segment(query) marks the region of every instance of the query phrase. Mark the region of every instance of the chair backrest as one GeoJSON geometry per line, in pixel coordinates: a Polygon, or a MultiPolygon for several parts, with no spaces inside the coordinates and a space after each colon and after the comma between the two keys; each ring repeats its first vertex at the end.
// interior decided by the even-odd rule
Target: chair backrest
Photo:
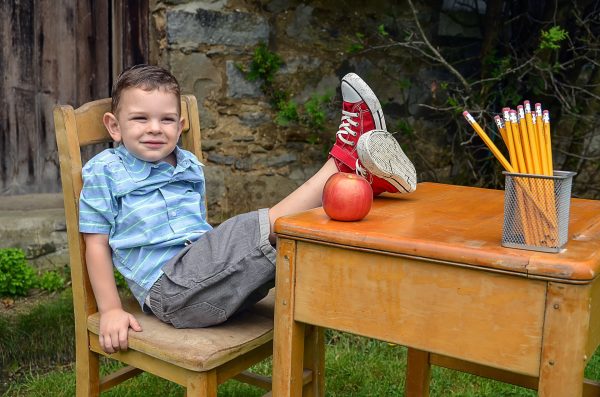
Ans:
{"type": "MultiPolygon", "coordinates": [[[[109,112],[111,105],[111,97],[87,103],[76,109],[68,105],[57,105],[54,109],[55,130],[58,148],[68,237],[76,329],[83,330],[87,329],[87,317],[98,310],[87,272],[85,256],[85,244],[82,236],[79,231],[79,198],[82,187],[82,165],[81,148],[91,144],[112,142],[111,138],[104,126],[102,120],[104,113],[109,112]]],[[[202,161],[199,117],[196,99],[193,95],[183,95],[181,99],[181,111],[184,123],[180,146],[196,155],[202,161]]]]}

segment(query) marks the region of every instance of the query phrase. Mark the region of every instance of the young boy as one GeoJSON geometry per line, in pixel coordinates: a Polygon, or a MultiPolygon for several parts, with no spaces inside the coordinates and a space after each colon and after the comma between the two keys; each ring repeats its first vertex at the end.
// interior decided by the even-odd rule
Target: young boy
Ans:
{"type": "Polygon", "coordinates": [[[178,328],[203,327],[221,323],[240,310],[265,296],[274,283],[275,259],[273,224],[279,217],[320,206],[323,187],[329,176],[338,171],[362,173],[371,182],[375,195],[384,192],[410,192],[416,188],[416,173],[395,139],[385,131],[385,123],[379,102],[369,87],[356,74],[348,74],[342,81],[343,110],[342,121],[329,159],[315,175],[272,208],[235,216],[213,229],[207,222],[205,203],[205,183],[202,165],[195,156],[177,146],[183,123],[180,114],[180,88],[175,78],[167,71],[156,66],[138,65],[123,72],[114,86],[111,112],[104,114],[103,122],[118,147],[105,150],[90,160],[83,169],[84,184],[80,199],[80,230],[84,235],[89,276],[101,316],[99,338],[103,350],[110,353],[127,348],[128,327],[141,332],[141,328],[135,317],[122,309],[113,274],[113,264],[127,281],[131,291],[145,311],[178,328]]]}

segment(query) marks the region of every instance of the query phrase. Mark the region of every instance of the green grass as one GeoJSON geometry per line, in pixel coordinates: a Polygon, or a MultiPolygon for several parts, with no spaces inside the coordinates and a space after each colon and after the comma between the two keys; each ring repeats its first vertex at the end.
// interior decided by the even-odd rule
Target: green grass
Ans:
{"type": "Polygon", "coordinates": [[[71,289],[63,292],[49,302],[38,305],[28,312],[9,318],[0,318],[0,370],[15,371],[23,367],[31,366],[42,367],[71,362],[74,356],[74,325],[72,297],[71,289]]]}
{"type": "MultiPolygon", "coordinates": [[[[19,368],[22,375],[5,390],[3,396],[20,397],[47,396],[73,396],[75,388],[74,366],[71,362],[73,356],[72,305],[70,291],[66,291],[60,298],[36,308],[32,311],[9,321],[0,319],[0,366],[9,371],[19,368]]],[[[400,346],[335,331],[326,330],[326,396],[346,397],[401,396],[404,390],[404,376],[406,368],[406,348],[400,346]]],[[[497,397],[536,396],[534,391],[471,375],[433,366],[432,373],[431,396],[458,396],[497,397]]],[[[136,397],[166,397],[183,395],[183,390],[180,386],[148,374],[143,374],[122,384],[107,392],[103,396],[136,397]]],[[[261,397],[264,392],[260,389],[229,380],[219,388],[219,397],[261,397]]],[[[586,377],[600,380],[600,354],[596,353],[591,359],[586,369],[586,377]]],[[[105,373],[120,367],[113,360],[102,359],[101,371],[105,373]]],[[[271,374],[271,361],[267,360],[252,369],[263,374],[271,374]]]]}

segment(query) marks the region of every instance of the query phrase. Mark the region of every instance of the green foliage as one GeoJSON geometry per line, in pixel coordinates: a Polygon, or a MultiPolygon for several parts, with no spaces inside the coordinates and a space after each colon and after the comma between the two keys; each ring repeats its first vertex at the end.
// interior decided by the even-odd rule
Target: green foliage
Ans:
{"type": "Polygon", "coordinates": [[[398,122],[397,127],[398,131],[404,135],[409,136],[414,135],[414,130],[412,126],[406,120],[402,119],[398,122]]]}
{"type": "Polygon", "coordinates": [[[326,118],[325,105],[331,101],[331,96],[327,94],[319,95],[313,94],[309,100],[305,103],[304,107],[306,114],[306,118],[308,126],[314,130],[320,131],[323,130],[324,125],[326,118]]]}
{"type": "Polygon", "coordinates": [[[262,80],[264,84],[269,85],[273,83],[275,74],[280,68],[282,64],[282,60],[278,54],[269,51],[265,43],[260,43],[254,52],[250,68],[246,76],[249,81],[262,80]]]}
{"type": "Polygon", "coordinates": [[[298,121],[299,118],[298,113],[297,104],[290,100],[279,101],[277,107],[279,110],[276,117],[276,123],[281,126],[288,126],[292,122],[298,121]]]}
{"type": "Polygon", "coordinates": [[[409,89],[412,85],[412,83],[410,79],[406,78],[402,78],[397,81],[397,83],[400,89],[404,90],[409,89]]]}
{"type": "Polygon", "coordinates": [[[352,42],[349,46],[346,51],[349,54],[353,54],[358,52],[364,49],[366,44],[366,38],[365,34],[358,32],[356,32],[354,38],[351,38],[352,42]]]}
{"type": "Polygon", "coordinates": [[[28,263],[22,250],[13,248],[0,249],[0,296],[24,296],[28,294],[29,289],[35,286],[37,280],[35,271],[28,263]]]}
{"type": "Polygon", "coordinates": [[[384,24],[380,24],[377,29],[378,33],[382,36],[385,37],[389,36],[389,34],[385,29],[385,28],[384,24]]]}
{"type": "MultiPolygon", "coordinates": [[[[326,119],[325,105],[331,100],[331,95],[327,94],[323,95],[319,95],[313,94],[309,100],[304,104],[300,104],[292,100],[288,91],[281,89],[275,81],[275,76],[282,64],[282,58],[277,54],[269,51],[264,43],[260,43],[254,52],[252,61],[247,72],[241,64],[236,64],[236,67],[244,73],[247,79],[251,81],[258,80],[262,81],[261,89],[269,97],[271,105],[276,111],[275,123],[280,126],[285,127],[295,124],[305,126],[313,132],[307,139],[310,143],[317,143],[319,139],[318,133],[323,129],[326,119]]],[[[365,36],[361,34],[357,34],[357,39],[365,36]]]]}
{"type": "Polygon", "coordinates": [[[65,285],[65,278],[60,275],[57,271],[49,271],[44,273],[39,277],[38,282],[38,286],[43,290],[50,292],[55,292],[63,289],[65,285]]]}
{"type": "Polygon", "coordinates": [[[115,269],[113,271],[116,284],[119,289],[128,289],[128,285],[124,277],[115,269]]]}
{"type": "Polygon", "coordinates": [[[568,37],[568,32],[563,29],[559,26],[552,26],[549,30],[541,32],[540,49],[545,49],[556,50],[560,49],[560,43],[568,37]]]}
{"type": "Polygon", "coordinates": [[[364,49],[364,45],[360,43],[353,43],[348,47],[347,52],[349,54],[353,54],[358,52],[364,49]]]}

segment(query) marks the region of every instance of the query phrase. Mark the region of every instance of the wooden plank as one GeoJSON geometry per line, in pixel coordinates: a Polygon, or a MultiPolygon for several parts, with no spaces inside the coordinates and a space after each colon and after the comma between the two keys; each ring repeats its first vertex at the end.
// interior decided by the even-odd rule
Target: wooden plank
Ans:
{"type": "Polygon", "coordinates": [[[185,387],[189,378],[195,376],[198,372],[179,367],[148,355],[139,352],[131,349],[111,354],[105,353],[100,346],[97,335],[90,333],[90,350],[107,357],[112,358],[138,368],[142,370],[171,381],[185,387]]]}
{"type": "Polygon", "coordinates": [[[238,381],[258,387],[267,390],[271,390],[272,384],[271,378],[267,376],[256,374],[248,371],[244,371],[233,377],[238,381]]]}
{"type": "Polygon", "coordinates": [[[297,321],[333,328],[500,368],[508,368],[518,373],[538,375],[546,288],[546,282],[447,265],[433,264],[422,261],[323,245],[297,242],[297,261],[303,265],[296,273],[294,314],[297,321]]]}
{"type": "Polygon", "coordinates": [[[235,359],[222,364],[218,368],[217,379],[219,385],[240,373],[244,370],[272,355],[273,351],[273,345],[271,341],[253,349],[243,355],[239,356],[235,359]]]}
{"type": "Polygon", "coordinates": [[[293,312],[294,306],[294,296],[295,258],[296,244],[293,240],[278,239],[277,244],[278,249],[277,254],[276,289],[274,335],[273,370],[273,396],[298,396],[302,394],[303,377],[304,325],[294,322],[293,312]]]}
{"type": "Polygon", "coordinates": [[[600,281],[596,280],[592,285],[590,301],[590,323],[586,348],[586,363],[591,358],[597,349],[600,343],[600,281]]]}
{"type": "Polygon", "coordinates": [[[118,75],[123,71],[123,47],[122,42],[124,33],[123,28],[122,4],[124,0],[111,0],[111,27],[112,31],[111,56],[111,62],[112,80],[116,82],[118,75]]]}
{"type": "Polygon", "coordinates": [[[431,370],[430,359],[430,353],[418,349],[408,348],[407,364],[405,388],[405,394],[408,396],[413,396],[428,397],[430,389],[431,370]]]}
{"type": "Polygon", "coordinates": [[[217,388],[216,371],[212,371],[199,373],[189,378],[186,385],[186,396],[217,397],[217,388]]]}
{"type": "MultiPolygon", "coordinates": [[[[489,367],[435,354],[431,354],[431,364],[463,372],[469,373],[474,375],[507,383],[534,390],[538,389],[538,377],[518,374],[507,371],[489,367]]],[[[584,379],[583,384],[583,397],[596,397],[600,396],[600,383],[589,379],[584,379]]]]}
{"type": "Polygon", "coordinates": [[[149,0],[112,0],[112,13],[111,17],[112,23],[112,54],[113,62],[112,67],[113,79],[115,80],[119,73],[126,68],[141,63],[147,63],[149,58],[149,0]]]}
{"type": "Polygon", "coordinates": [[[108,48],[107,35],[108,23],[108,2],[104,0],[77,2],[70,0],[27,0],[15,2],[0,2],[0,17],[5,23],[0,30],[0,41],[2,48],[0,58],[0,69],[5,77],[0,83],[0,194],[16,194],[60,191],[59,173],[52,120],[52,108],[57,103],[69,103],[75,106],[94,98],[108,96],[109,91],[108,48]]]}
{"type": "Polygon", "coordinates": [[[436,354],[431,354],[430,360],[432,365],[439,366],[471,374],[478,376],[496,380],[507,383],[531,389],[537,389],[538,381],[538,377],[536,376],[524,375],[504,370],[481,365],[449,357],[436,354]]]}
{"type": "Polygon", "coordinates": [[[149,48],[148,44],[149,38],[149,0],[128,0],[122,2],[122,18],[123,16],[122,24],[124,31],[122,36],[123,58],[124,66],[129,66],[142,63],[147,63],[149,56],[149,48]]]}
{"type": "Polygon", "coordinates": [[[304,358],[305,378],[307,371],[310,376],[309,382],[305,381],[303,389],[303,396],[308,397],[325,396],[324,368],[325,362],[325,352],[324,329],[320,327],[305,325],[304,358]]]}
{"type": "Polygon", "coordinates": [[[581,396],[583,391],[584,370],[587,359],[585,349],[586,349],[590,314],[590,305],[591,285],[569,285],[553,283],[549,283],[545,317],[542,354],[541,358],[538,391],[539,396],[581,396]]]}
{"type": "Polygon", "coordinates": [[[141,369],[130,366],[120,368],[120,369],[102,378],[100,385],[100,392],[106,391],[115,386],[144,372],[141,369]]]}

